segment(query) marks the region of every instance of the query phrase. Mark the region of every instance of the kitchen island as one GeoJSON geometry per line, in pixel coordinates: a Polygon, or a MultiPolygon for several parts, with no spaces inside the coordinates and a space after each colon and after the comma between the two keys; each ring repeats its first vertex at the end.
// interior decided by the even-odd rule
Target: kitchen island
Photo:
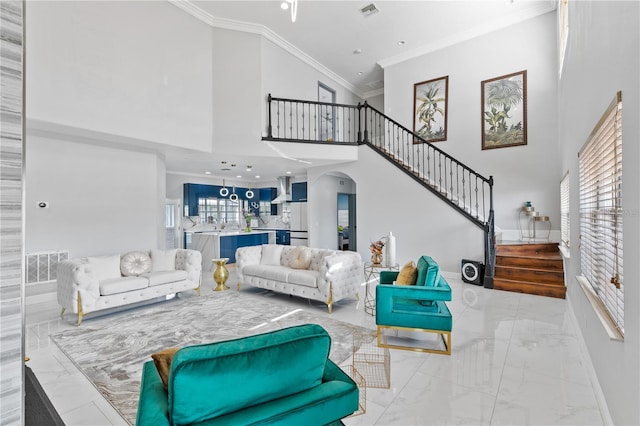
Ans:
{"type": "Polygon", "coordinates": [[[220,258],[229,258],[229,264],[235,263],[235,252],[238,247],[252,246],[266,244],[276,244],[276,235],[275,231],[261,230],[253,230],[249,232],[241,231],[220,231],[196,233],[192,233],[192,249],[202,252],[202,271],[214,271],[214,266],[211,259],[220,258]]]}

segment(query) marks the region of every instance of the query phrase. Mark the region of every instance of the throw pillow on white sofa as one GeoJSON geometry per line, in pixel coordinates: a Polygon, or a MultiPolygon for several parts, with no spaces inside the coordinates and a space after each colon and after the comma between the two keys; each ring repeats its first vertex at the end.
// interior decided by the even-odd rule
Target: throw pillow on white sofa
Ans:
{"type": "Polygon", "coordinates": [[[279,266],[283,247],[285,247],[281,245],[271,244],[262,245],[262,251],[260,261],[260,265],[272,265],[279,266]]]}
{"type": "Polygon", "coordinates": [[[163,250],[151,249],[151,256],[152,263],[151,272],[165,271],[175,270],[176,249],[168,250],[163,250]]]}
{"type": "Polygon", "coordinates": [[[87,257],[88,262],[91,266],[91,270],[95,279],[99,281],[108,279],[121,277],[120,264],[120,256],[118,253],[117,255],[96,257],[87,257]]]}
{"type": "Polygon", "coordinates": [[[297,246],[292,250],[290,251],[289,256],[288,266],[293,269],[308,269],[310,265],[311,261],[311,254],[307,247],[303,246],[297,246]]]}
{"type": "Polygon", "coordinates": [[[138,276],[147,273],[151,271],[152,262],[149,254],[143,251],[132,251],[123,255],[121,261],[120,268],[122,275],[126,277],[133,276],[138,276]]]}

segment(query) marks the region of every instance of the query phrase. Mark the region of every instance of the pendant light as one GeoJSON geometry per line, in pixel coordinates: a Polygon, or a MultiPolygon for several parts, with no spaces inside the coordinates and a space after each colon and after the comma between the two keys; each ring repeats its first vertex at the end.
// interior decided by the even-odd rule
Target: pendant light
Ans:
{"type": "Polygon", "coordinates": [[[291,19],[292,23],[295,23],[297,15],[298,1],[299,0],[284,0],[281,4],[281,8],[284,10],[291,8],[291,19]]]}
{"type": "Polygon", "coordinates": [[[226,197],[229,193],[228,187],[227,189],[226,186],[225,181],[223,178],[223,186],[220,190],[219,192],[222,197],[226,197]]]}
{"type": "Polygon", "coordinates": [[[229,198],[232,201],[238,201],[238,196],[235,192],[235,186],[233,186],[233,190],[232,193],[229,198]]]}
{"type": "Polygon", "coordinates": [[[254,196],[255,195],[251,188],[251,184],[249,184],[249,189],[250,190],[246,191],[245,196],[247,199],[252,199],[254,196]]]}

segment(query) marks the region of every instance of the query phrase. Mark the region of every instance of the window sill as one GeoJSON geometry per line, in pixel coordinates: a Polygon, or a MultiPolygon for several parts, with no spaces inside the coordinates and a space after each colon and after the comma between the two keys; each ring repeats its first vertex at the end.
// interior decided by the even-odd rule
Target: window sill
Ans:
{"type": "Polygon", "coordinates": [[[612,340],[623,342],[624,338],[623,334],[618,329],[610,317],[602,302],[586,279],[581,276],[577,276],[576,278],[582,289],[603,326],[609,337],[612,340]]]}

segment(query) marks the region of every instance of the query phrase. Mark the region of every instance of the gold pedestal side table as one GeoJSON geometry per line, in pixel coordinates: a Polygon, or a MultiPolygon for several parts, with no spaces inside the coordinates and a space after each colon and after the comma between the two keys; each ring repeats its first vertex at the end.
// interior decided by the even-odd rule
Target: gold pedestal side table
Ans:
{"type": "Polygon", "coordinates": [[[229,274],[228,270],[225,265],[229,260],[229,258],[220,258],[218,259],[212,259],[212,263],[216,264],[216,268],[213,273],[213,278],[217,285],[212,291],[224,291],[230,289],[225,284],[228,278],[229,274]]]}
{"type": "Polygon", "coordinates": [[[375,315],[376,304],[375,295],[375,287],[379,282],[379,276],[381,271],[399,271],[399,264],[390,265],[376,264],[369,262],[365,262],[364,267],[364,272],[366,287],[364,306],[364,311],[370,315],[375,315]],[[376,281],[373,290],[369,288],[372,281],[376,281]]]}

